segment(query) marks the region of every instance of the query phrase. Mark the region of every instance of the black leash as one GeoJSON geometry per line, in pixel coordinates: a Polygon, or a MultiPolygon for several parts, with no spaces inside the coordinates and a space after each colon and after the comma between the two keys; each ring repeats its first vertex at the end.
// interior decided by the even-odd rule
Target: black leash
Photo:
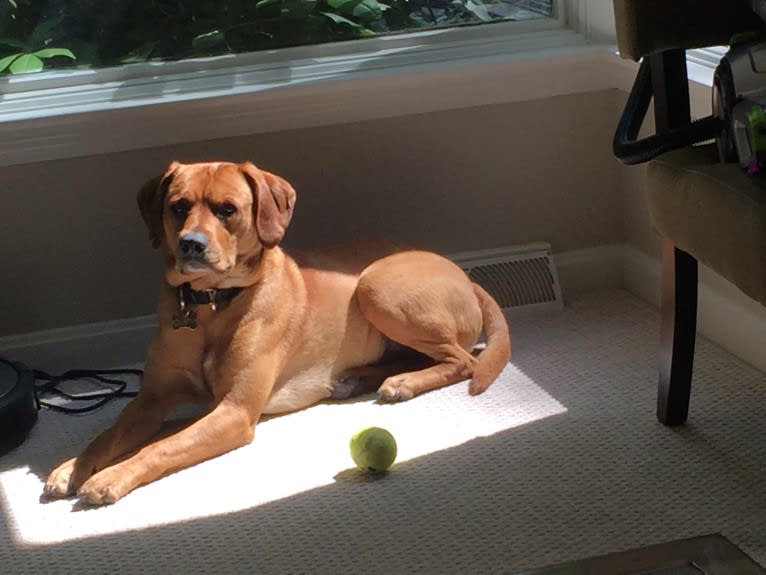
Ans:
{"type": "Polygon", "coordinates": [[[52,375],[40,370],[33,370],[35,394],[38,406],[69,414],[83,414],[97,409],[114,399],[135,397],[139,392],[127,389],[127,381],[113,376],[143,376],[143,371],[139,369],[124,369],[96,370],[74,369],[59,375],[52,375]],[[61,387],[62,383],[77,380],[90,380],[96,389],[75,393],[67,391],[61,387]],[[44,395],[51,395],[65,400],[69,402],[92,402],[85,406],[73,407],[45,398],[44,395]]]}

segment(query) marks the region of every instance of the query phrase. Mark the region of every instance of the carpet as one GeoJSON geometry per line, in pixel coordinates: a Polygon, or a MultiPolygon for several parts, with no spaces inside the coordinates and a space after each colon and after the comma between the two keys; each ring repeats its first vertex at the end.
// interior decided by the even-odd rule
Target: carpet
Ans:
{"type": "Polygon", "coordinates": [[[721,534],[714,534],[673,541],[557,565],[529,572],[512,574],[514,575],[704,575],[766,575],[766,571],[721,534]]]}
{"type": "Polygon", "coordinates": [[[495,573],[518,571],[719,531],[762,564],[766,561],[766,500],[761,492],[766,479],[766,425],[761,410],[766,396],[766,377],[703,338],[699,342],[689,426],[677,431],[665,428],[654,419],[658,312],[622,290],[579,295],[569,300],[564,311],[513,316],[514,357],[497,382],[483,396],[469,397],[465,382],[397,405],[379,405],[371,395],[351,402],[331,402],[259,423],[253,444],[140,488],[113,506],[82,509],[69,500],[44,503],[39,498],[45,473],[59,460],[81,450],[92,437],[111,423],[124,402],[117,401],[94,413],[76,417],[45,411],[26,444],[0,460],[0,570],[5,574],[28,573],[495,573]],[[388,427],[398,439],[400,456],[390,472],[375,480],[354,469],[348,453],[348,437],[365,424],[388,427]]]}

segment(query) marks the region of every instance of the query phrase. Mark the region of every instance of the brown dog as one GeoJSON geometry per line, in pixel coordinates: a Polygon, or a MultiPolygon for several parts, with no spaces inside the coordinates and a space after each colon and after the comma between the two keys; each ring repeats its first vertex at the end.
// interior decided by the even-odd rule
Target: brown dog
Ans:
{"type": "Polygon", "coordinates": [[[259,416],[302,409],[324,399],[377,389],[382,401],[399,401],[470,377],[469,393],[480,394],[491,384],[511,357],[508,326],[496,302],[452,262],[429,252],[352,248],[310,252],[292,257],[278,247],[293,212],[296,193],[286,181],[251,164],[211,163],[184,165],[173,162],[164,175],[149,182],[139,191],[138,202],[155,247],[160,247],[167,265],[159,301],[159,331],[149,350],[140,394],[122,412],[115,425],[98,436],[79,457],[66,461],[50,473],[44,489],[48,497],[78,496],[90,504],[112,503],[140,485],[251,442],[259,416]],[[203,403],[211,408],[200,419],[170,436],[156,437],[170,410],[186,402],[203,403]],[[483,330],[487,346],[477,357],[469,353],[483,330]]]}

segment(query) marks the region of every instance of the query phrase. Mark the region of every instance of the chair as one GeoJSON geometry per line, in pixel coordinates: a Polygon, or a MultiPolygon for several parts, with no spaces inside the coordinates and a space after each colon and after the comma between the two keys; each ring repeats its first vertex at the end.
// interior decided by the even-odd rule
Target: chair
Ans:
{"type": "Polygon", "coordinates": [[[614,0],[618,46],[622,57],[642,62],[615,137],[615,155],[627,164],[648,162],[646,181],[647,203],[651,222],[662,238],[661,323],[657,417],[663,424],[673,426],[685,424],[688,415],[696,332],[698,276],[698,261],[704,264],[731,282],[751,298],[766,306],[766,175],[746,175],[737,163],[720,164],[715,144],[692,145],[720,134],[721,120],[711,117],[691,122],[685,50],[693,48],[727,44],[733,34],[748,31],[763,31],[764,23],[751,9],[750,0],[614,0]],[[639,141],[636,137],[650,100],[654,102],[656,134],[639,141]]]}

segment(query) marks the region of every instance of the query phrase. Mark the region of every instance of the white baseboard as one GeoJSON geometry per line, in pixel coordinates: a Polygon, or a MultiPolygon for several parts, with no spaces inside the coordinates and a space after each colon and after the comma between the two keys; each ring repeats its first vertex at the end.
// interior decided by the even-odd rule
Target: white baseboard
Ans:
{"type": "Polygon", "coordinates": [[[650,256],[639,250],[630,246],[623,246],[623,286],[629,291],[640,298],[656,307],[660,306],[661,297],[660,280],[661,263],[659,258],[650,256]]]}
{"type": "Polygon", "coordinates": [[[615,244],[553,254],[565,301],[567,296],[571,294],[602,289],[618,288],[623,286],[623,272],[624,246],[620,244],[615,244]]]}
{"type": "MultiPolygon", "coordinates": [[[[4,337],[0,337],[0,355],[25,363],[31,367],[55,373],[77,368],[105,368],[142,362],[157,324],[157,316],[149,315],[135,318],[86,324],[4,337]]],[[[567,294],[590,290],[618,287],[622,285],[622,262],[623,246],[613,245],[568,252],[554,255],[563,292],[567,294]]]]}
{"type": "MultiPolygon", "coordinates": [[[[766,354],[763,349],[766,338],[766,308],[744,295],[729,282],[705,266],[700,265],[697,325],[698,332],[739,358],[761,371],[766,372],[766,354]]],[[[659,258],[652,257],[630,246],[624,246],[624,287],[633,294],[658,307],[660,302],[660,281],[661,263],[659,258]]]]}
{"type": "Polygon", "coordinates": [[[85,324],[4,337],[0,338],[0,356],[24,363],[33,369],[39,369],[52,373],[59,373],[72,369],[101,369],[143,362],[149,343],[157,327],[157,318],[153,315],[125,319],[85,324]]]}
{"type": "MultiPolygon", "coordinates": [[[[104,368],[141,362],[158,322],[155,315],[88,324],[0,338],[0,355],[25,363],[34,368],[54,372],[77,368],[104,368]]],[[[605,289],[624,288],[652,305],[659,306],[660,260],[630,246],[617,244],[553,254],[565,299],[575,293],[605,289]]],[[[701,265],[700,278],[698,328],[701,334],[758,369],[766,373],[766,359],[762,342],[766,341],[766,309],[743,295],[730,284],[701,265]]]]}

